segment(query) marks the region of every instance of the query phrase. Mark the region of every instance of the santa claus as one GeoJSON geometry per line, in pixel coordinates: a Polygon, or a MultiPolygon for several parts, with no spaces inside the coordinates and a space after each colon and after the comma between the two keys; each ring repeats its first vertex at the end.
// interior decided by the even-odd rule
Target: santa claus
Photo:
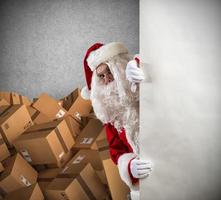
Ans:
{"type": "Polygon", "coordinates": [[[87,50],[84,60],[84,67],[86,78],[87,86],[83,88],[81,94],[84,99],[91,99],[94,111],[98,119],[102,121],[106,129],[106,134],[109,145],[111,158],[115,164],[117,164],[121,178],[130,188],[133,193],[139,189],[138,179],[147,177],[150,173],[152,169],[152,165],[150,161],[143,160],[139,159],[139,143],[138,139],[139,129],[139,95],[138,84],[144,79],[144,75],[142,71],[139,67],[139,60],[129,54],[127,49],[121,42],[114,42],[104,45],[100,43],[96,43],[87,50]]]}

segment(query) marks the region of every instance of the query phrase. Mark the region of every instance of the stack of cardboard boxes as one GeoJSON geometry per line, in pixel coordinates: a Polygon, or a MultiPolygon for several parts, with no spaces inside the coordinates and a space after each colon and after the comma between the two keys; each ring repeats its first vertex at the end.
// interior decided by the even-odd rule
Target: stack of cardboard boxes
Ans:
{"type": "Polygon", "coordinates": [[[42,94],[32,102],[26,97],[13,92],[0,92],[0,199],[11,200],[29,200],[33,199],[40,200],[46,199],[51,200],[73,200],[77,199],[81,200],[95,200],[126,199],[129,192],[128,188],[120,179],[117,167],[110,158],[108,145],[104,128],[102,124],[95,116],[90,102],[81,98],[80,93],[80,89],[76,89],[72,93],[60,100],[56,100],[45,93],[42,94]]]}

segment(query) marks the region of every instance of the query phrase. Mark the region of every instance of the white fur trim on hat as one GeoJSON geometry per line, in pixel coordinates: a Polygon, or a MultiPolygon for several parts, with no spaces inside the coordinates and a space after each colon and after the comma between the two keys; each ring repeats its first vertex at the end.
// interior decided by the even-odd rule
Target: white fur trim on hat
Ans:
{"type": "Polygon", "coordinates": [[[107,44],[103,46],[102,46],[96,50],[91,52],[87,60],[88,65],[92,71],[94,71],[98,65],[117,55],[123,53],[128,53],[128,52],[127,48],[122,44],[124,43],[118,42],[114,42],[107,44]]]}
{"type": "Polygon", "coordinates": [[[139,188],[137,184],[135,185],[133,185],[128,171],[128,164],[131,159],[137,156],[135,155],[137,154],[131,153],[126,153],[122,155],[121,155],[118,160],[118,167],[120,176],[123,181],[128,185],[131,190],[138,190],[139,188]]]}
{"type": "Polygon", "coordinates": [[[88,86],[86,86],[82,88],[81,93],[81,97],[86,100],[89,100],[90,98],[90,92],[87,87],[88,86]]]}

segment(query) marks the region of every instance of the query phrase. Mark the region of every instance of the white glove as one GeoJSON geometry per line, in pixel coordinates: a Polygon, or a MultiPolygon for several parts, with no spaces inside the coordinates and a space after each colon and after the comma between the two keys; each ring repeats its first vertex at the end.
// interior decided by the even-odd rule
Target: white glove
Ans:
{"type": "Polygon", "coordinates": [[[136,158],[132,160],[130,164],[130,169],[132,174],[134,178],[144,178],[150,175],[150,174],[152,170],[152,165],[151,161],[141,160],[136,158]]]}
{"type": "Polygon", "coordinates": [[[144,75],[143,71],[139,68],[137,63],[136,60],[133,60],[129,61],[126,67],[126,76],[127,80],[128,80],[132,83],[140,83],[145,78],[144,75]]]}

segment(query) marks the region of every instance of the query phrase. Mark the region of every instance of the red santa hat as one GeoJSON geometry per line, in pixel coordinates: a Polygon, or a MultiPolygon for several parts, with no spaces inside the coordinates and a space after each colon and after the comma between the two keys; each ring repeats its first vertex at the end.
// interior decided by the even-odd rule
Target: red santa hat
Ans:
{"type": "Polygon", "coordinates": [[[120,42],[113,42],[105,45],[100,43],[96,43],[93,45],[88,49],[84,58],[84,69],[86,80],[87,86],[83,87],[81,91],[81,96],[85,99],[90,99],[91,81],[93,72],[100,64],[105,62],[109,59],[119,54],[126,53],[128,53],[128,51],[126,47],[120,42]]]}

